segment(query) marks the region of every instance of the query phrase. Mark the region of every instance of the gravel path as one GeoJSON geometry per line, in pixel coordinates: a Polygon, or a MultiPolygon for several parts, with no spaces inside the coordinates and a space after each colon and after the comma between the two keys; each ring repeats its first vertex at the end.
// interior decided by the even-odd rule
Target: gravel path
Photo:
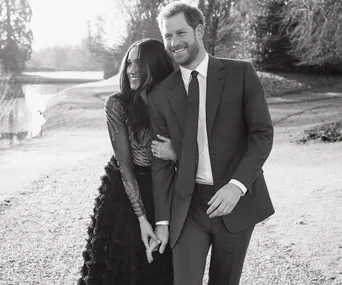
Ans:
{"type": "Polygon", "coordinates": [[[0,284],[12,285],[47,284],[76,284],[78,273],[82,260],[81,254],[85,241],[88,218],[92,210],[93,202],[106,160],[98,158],[84,161],[76,165],[54,171],[48,175],[36,181],[21,195],[12,201],[0,215],[0,251],[1,255],[0,262],[0,284]]]}
{"type": "MultiPolygon", "coordinates": [[[[86,160],[66,168],[58,169],[36,181],[20,195],[15,199],[3,206],[0,215],[0,254],[0,285],[59,284],[76,284],[79,269],[82,263],[81,253],[85,244],[86,228],[100,181],[99,179],[103,172],[103,168],[110,154],[104,154],[99,158],[86,160]]],[[[250,284],[256,285],[277,284],[301,285],[312,284],[338,284],[331,280],[327,280],[319,272],[311,270],[306,262],[292,252],[291,246],[285,247],[278,243],[273,236],[273,225],[266,222],[256,228],[249,250],[241,284],[245,285],[250,284]]]]}

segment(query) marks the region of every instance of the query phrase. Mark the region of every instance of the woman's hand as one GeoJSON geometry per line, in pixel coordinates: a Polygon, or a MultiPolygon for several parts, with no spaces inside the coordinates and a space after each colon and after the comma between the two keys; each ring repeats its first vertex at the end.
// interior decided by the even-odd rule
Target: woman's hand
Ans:
{"type": "Polygon", "coordinates": [[[151,146],[152,152],[154,156],[160,159],[165,160],[171,160],[174,162],[178,161],[177,160],[177,156],[172,146],[171,141],[169,138],[164,137],[160,135],[156,135],[161,141],[162,142],[154,140],[153,139],[151,146]]]}
{"type": "Polygon", "coordinates": [[[160,244],[155,242],[152,240],[151,240],[149,248],[146,251],[146,253],[147,259],[149,263],[153,262],[153,253],[154,251],[158,251],[160,244]]]}
{"type": "Polygon", "coordinates": [[[151,239],[156,243],[160,244],[160,240],[159,239],[155,234],[151,225],[148,221],[145,215],[143,215],[139,217],[140,229],[141,233],[141,237],[147,251],[149,248],[150,239],[151,239]]]}

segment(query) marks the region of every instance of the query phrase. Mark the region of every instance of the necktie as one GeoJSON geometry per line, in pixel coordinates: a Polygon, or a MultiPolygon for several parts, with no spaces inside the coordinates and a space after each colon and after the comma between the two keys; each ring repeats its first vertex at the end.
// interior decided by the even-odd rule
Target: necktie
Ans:
{"type": "Polygon", "coordinates": [[[188,102],[185,123],[183,140],[181,154],[179,161],[178,174],[176,182],[176,188],[179,192],[181,196],[185,198],[192,194],[195,182],[196,174],[196,170],[198,152],[197,143],[198,120],[199,112],[199,85],[197,76],[198,72],[193,70],[191,74],[192,77],[189,85],[188,92],[188,102]]]}

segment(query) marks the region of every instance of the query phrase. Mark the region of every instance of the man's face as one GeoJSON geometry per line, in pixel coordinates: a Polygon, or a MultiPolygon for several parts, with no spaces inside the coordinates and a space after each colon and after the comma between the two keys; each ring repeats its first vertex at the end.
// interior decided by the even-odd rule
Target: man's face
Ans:
{"type": "Polygon", "coordinates": [[[199,53],[200,48],[199,43],[199,38],[201,35],[200,25],[194,30],[187,22],[183,13],[179,13],[169,18],[164,19],[161,26],[161,32],[163,37],[165,48],[166,50],[175,61],[182,66],[186,67],[195,61],[199,53]]]}

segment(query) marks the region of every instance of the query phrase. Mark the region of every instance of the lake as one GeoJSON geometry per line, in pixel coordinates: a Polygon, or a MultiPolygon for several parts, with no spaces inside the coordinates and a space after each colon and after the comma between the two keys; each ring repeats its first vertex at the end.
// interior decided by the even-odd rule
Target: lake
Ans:
{"type": "Polygon", "coordinates": [[[59,92],[67,88],[77,84],[101,80],[103,75],[103,72],[27,72],[23,74],[24,78],[17,80],[24,83],[17,82],[11,86],[11,90],[2,88],[0,83],[0,149],[4,149],[18,144],[23,140],[35,137],[41,135],[41,128],[45,121],[43,115],[48,101],[59,92]]]}

